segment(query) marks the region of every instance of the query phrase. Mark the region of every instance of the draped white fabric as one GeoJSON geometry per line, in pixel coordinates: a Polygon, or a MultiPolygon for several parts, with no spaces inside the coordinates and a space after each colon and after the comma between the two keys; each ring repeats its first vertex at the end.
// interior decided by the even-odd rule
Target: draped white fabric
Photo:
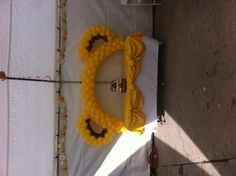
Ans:
{"type": "MultiPolygon", "coordinates": [[[[3,176],[38,176],[48,176],[53,174],[54,160],[54,123],[55,119],[54,84],[48,83],[44,83],[11,80],[0,82],[0,175],[3,176]]],[[[26,1],[14,0],[0,0],[0,70],[4,70],[7,76],[18,77],[26,77],[37,78],[38,75],[42,79],[46,76],[54,77],[56,36],[55,30],[56,26],[56,1],[46,1],[30,0],[26,1]]]]}
{"type": "MultiPolygon", "coordinates": [[[[55,141],[55,85],[51,83],[45,83],[8,80],[0,83],[0,176],[16,176],[50,176],[54,174],[55,141]]],[[[0,67],[8,76],[19,77],[43,78],[48,75],[54,80],[55,66],[56,34],[56,0],[29,0],[25,1],[15,0],[0,0],[0,67]]],[[[83,175],[87,176],[98,175],[145,175],[149,173],[146,156],[149,145],[145,144],[150,138],[150,131],[141,137],[130,133],[115,137],[113,142],[99,149],[87,146],[77,132],[75,122],[82,109],[79,84],[64,84],[62,89],[67,102],[68,114],[67,138],[66,150],[68,158],[68,171],[70,176],[83,175]],[[123,154],[118,161],[117,156],[122,150],[123,154]],[[124,144],[128,144],[128,148],[124,144]]],[[[108,26],[116,33],[124,36],[137,31],[143,31],[147,36],[151,36],[152,30],[152,7],[143,7],[122,6],[119,0],[68,0],[67,6],[68,26],[68,37],[66,59],[62,68],[63,80],[81,80],[81,74],[84,62],[76,60],[76,50],[82,33],[92,25],[101,24],[108,26]]],[[[158,45],[156,41],[146,38],[145,40],[147,47],[146,58],[152,58],[150,62],[141,63],[147,68],[141,70],[141,77],[136,81],[146,98],[150,99],[149,104],[144,105],[149,117],[155,118],[156,110],[156,88],[158,45]]],[[[107,85],[98,85],[95,90],[103,109],[116,116],[122,116],[122,96],[107,91],[107,85]]],[[[122,51],[114,55],[101,66],[97,76],[97,80],[108,81],[122,77],[122,51]]]]}
{"type": "MultiPolygon", "coordinates": [[[[68,163],[68,172],[70,176],[78,175],[93,176],[103,176],[110,175],[117,176],[121,175],[138,176],[149,175],[149,169],[147,159],[147,151],[150,146],[146,144],[150,139],[150,131],[141,136],[131,133],[127,133],[120,136],[117,134],[112,142],[100,148],[97,148],[87,145],[77,132],[76,125],[77,118],[82,111],[80,84],[64,84],[62,88],[67,102],[68,112],[68,120],[66,144],[66,148],[68,163]]],[[[81,0],[79,1],[69,0],[67,5],[68,23],[68,38],[66,60],[63,66],[63,79],[68,80],[81,80],[81,75],[85,61],[78,60],[76,54],[82,34],[91,26],[97,24],[105,25],[111,28],[116,34],[125,36],[138,31],[143,31],[146,36],[151,36],[152,30],[152,7],[146,7],[122,6],[119,0],[104,0],[100,1],[88,0],[81,0]]],[[[145,112],[148,118],[148,124],[156,118],[157,63],[158,55],[158,42],[149,38],[145,38],[146,49],[145,58],[142,62],[142,68],[137,83],[144,95],[145,102],[144,107],[145,112]]],[[[111,92],[107,84],[96,84],[95,89],[96,95],[99,103],[105,111],[117,117],[123,117],[122,100],[122,94],[111,92]]],[[[108,58],[99,68],[96,79],[101,81],[110,81],[122,77],[123,73],[123,69],[122,52],[118,52],[108,58]]],[[[150,130],[157,123],[149,124],[150,130]]]]}

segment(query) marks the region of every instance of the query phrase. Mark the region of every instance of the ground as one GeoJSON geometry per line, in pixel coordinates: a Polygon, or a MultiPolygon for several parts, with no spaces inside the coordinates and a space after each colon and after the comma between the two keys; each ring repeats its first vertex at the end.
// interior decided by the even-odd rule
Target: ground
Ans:
{"type": "Polygon", "coordinates": [[[163,0],[161,6],[156,8],[156,16],[155,37],[166,45],[161,49],[160,66],[160,82],[159,110],[165,117],[167,123],[158,126],[158,131],[156,135],[160,156],[160,161],[158,171],[159,175],[169,176],[170,175],[217,175],[230,176],[236,174],[236,152],[235,148],[236,144],[236,1],[232,0],[180,0],[176,1],[170,0],[163,0]],[[207,164],[202,162],[207,160],[207,164]]]}

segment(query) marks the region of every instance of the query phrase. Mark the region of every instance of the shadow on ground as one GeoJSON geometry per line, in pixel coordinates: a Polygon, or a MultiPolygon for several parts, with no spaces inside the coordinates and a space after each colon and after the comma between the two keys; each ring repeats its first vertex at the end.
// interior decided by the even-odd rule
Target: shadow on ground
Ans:
{"type": "MultiPolygon", "coordinates": [[[[134,165],[137,167],[132,167],[132,164],[128,165],[130,164],[127,165],[127,163],[139,163],[136,161],[131,162],[133,161],[131,160],[141,160],[143,159],[138,157],[140,157],[140,153],[144,153],[146,154],[142,155],[143,157],[147,157],[147,154],[146,156],[144,155],[149,153],[148,152],[150,149],[150,144],[149,142],[143,146],[138,150],[117,168],[114,171],[110,176],[125,175],[133,175],[133,171],[144,167],[148,167],[150,166],[145,163],[148,163],[147,158],[146,159],[145,158],[146,162],[140,162],[140,165],[134,165]]],[[[176,158],[180,159],[186,163],[190,163],[190,161],[180,154],[175,150],[166,144],[162,142],[163,141],[157,139],[156,142],[158,144],[158,148],[161,150],[163,150],[163,149],[172,156],[176,158]]],[[[174,172],[165,168],[169,167],[168,166],[162,165],[156,170],[156,175],[164,175],[166,176],[172,172],[174,172]]],[[[196,165],[190,167],[194,167],[194,172],[195,174],[207,176],[207,174],[200,166],[196,165]]],[[[173,174],[176,175],[184,175],[188,174],[188,170],[185,170],[183,166],[179,166],[175,168],[178,174],[173,174]]],[[[163,156],[160,156],[160,159],[162,159],[163,156]]]]}

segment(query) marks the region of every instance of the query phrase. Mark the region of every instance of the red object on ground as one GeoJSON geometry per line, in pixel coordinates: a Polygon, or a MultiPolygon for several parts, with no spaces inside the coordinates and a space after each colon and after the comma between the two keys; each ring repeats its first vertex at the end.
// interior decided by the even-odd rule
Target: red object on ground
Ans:
{"type": "Polygon", "coordinates": [[[158,165],[158,159],[159,159],[158,155],[158,151],[155,146],[154,139],[154,133],[152,133],[151,144],[152,148],[151,146],[151,149],[148,154],[148,162],[150,166],[151,167],[156,168],[158,165]]]}

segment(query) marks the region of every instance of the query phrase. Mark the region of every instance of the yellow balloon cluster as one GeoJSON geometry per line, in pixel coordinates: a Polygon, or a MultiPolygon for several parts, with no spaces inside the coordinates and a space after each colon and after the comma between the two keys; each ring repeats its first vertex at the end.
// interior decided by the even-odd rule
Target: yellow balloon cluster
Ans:
{"type": "MultiPolygon", "coordinates": [[[[88,48],[89,44],[93,37],[100,35],[101,36],[105,37],[108,43],[113,42],[116,37],[116,36],[112,31],[112,30],[103,26],[95,25],[96,26],[92,26],[89,30],[85,32],[81,40],[80,45],[78,52],[78,57],[81,59],[88,60],[97,52],[92,52],[88,51],[87,46],[88,48]]],[[[94,51],[97,51],[101,49],[102,48],[99,48],[94,51]]],[[[109,46],[111,47],[115,47],[114,44],[113,46],[109,46]]]]}
{"type": "Polygon", "coordinates": [[[97,138],[96,137],[91,135],[91,131],[87,128],[87,124],[86,121],[89,117],[87,113],[85,113],[85,112],[81,114],[77,122],[77,126],[79,130],[79,132],[86,142],[87,144],[92,145],[98,147],[99,147],[110,142],[112,139],[114,135],[114,131],[109,129],[105,135],[106,136],[97,138]]]}
{"type": "Polygon", "coordinates": [[[79,117],[77,122],[77,126],[81,135],[85,140],[88,144],[93,145],[98,147],[105,144],[109,143],[112,139],[115,132],[120,132],[126,130],[123,120],[113,117],[104,112],[98,104],[96,98],[94,90],[94,86],[96,74],[97,70],[99,66],[107,57],[120,50],[124,49],[124,39],[121,37],[116,37],[114,33],[109,29],[105,27],[101,26],[94,26],[86,32],[82,38],[78,52],[78,57],[86,61],[82,76],[82,81],[83,83],[81,87],[82,96],[82,100],[84,104],[84,111],[79,117]],[[97,138],[91,135],[90,131],[87,126],[86,121],[88,118],[94,121],[94,122],[107,130],[107,132],[104,137],[99,137],[97,138]],[[91,41],[95,36],[106,37],[107,40],[98,48],[92,51],[87,50],[91,41]]]}

